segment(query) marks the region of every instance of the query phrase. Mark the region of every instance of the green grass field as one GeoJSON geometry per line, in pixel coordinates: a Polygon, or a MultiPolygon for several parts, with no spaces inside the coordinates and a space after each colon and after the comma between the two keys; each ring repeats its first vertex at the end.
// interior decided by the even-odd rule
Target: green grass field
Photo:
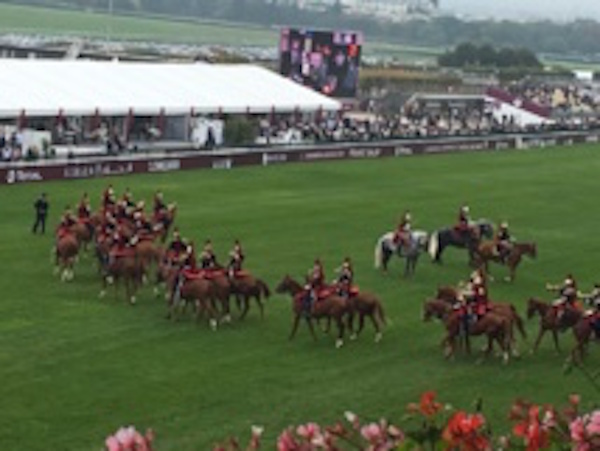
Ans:
{"type": "MultiPolygon", "coordinates": [[[[476,357],[459,356],[455,362],[444,361],[439,344],[443,334],[441,324],[420,321],[421,304],[439,285],[465,280],[469,272],[463,250],[448,250],[443,268],[433,265],[424,257],[413,280],[403,280],[398,259],[386,277],[373,269],[373,245],[380,234],[392,228],[403,209],[411,208],[416,227],[429,230],[454,223],[457,206],[468,200],[473,216],[509,220],[517,239],[538,241],[539,260],[523,262],[514,285],[495,281],[490,290],[492,299],[513,301],[524,315],[524,303],[529,296],[551,297],[543,288],[546,281],[560,282],[572,270],[583,290],[598,280],[600,210],[597,201],[600,147],[581,147],[456,155],[234,169],[4,187],[0,188],[0,253],[4,261],[0,279],[0,442],[4,450],[99,450],[105,437],[124,424],[155,428],[159,450],[200,450],[232,434],[248,436],[251,424],[265,425],[268,440],[289,424],[312,420],[333,422],[349,409],[373,421],[382,416],[399,421],[406,405],[426,390],[435,389],[442,400],[468,409],[479,395],[484,397],[484,411],[496,431],[507,430],[506,414],[511,401],[520,395],[543,403],[563,403],[569,393],[580,392],[587,403],[599,400],[580,372],[564,375],[561,367],[572,344],[570,332],[562,337],[563,355],[556,355],[547,340],[536,355],[528,355],[504,368],[496,358],[476,366],[476,357]],[[294,342],[286,340],[291,326],[290,300],[277,294],[268,301],[266,318],[262,322],[254,308],[245,322],[236,321],[215,333],[187,318],[176,324],[165,320],[165,302],[153,299],[150,287],[144,289],[133,307],[111,297],[99,301],[99,281],[90,257],[80,259],[73,283],[61,283],[53,274],[49,258],[53,236],[31,236],[32,202],[41,190],[48,191],[52,205],[51,222],[54,226],[64,204],[76,202],[84,190],[93,194],[94,201],[109,181],[121,192],[129,185],[136,197],[150,201],[154,190],[161,187],[167,199],[179,202],[178,224],[185,236],[200,242],[211,236],[219,255],[225,255],[235,237],[242,239],[247,253],[247,268],[274,285],[286,272],[299,277],[305,273],[316,256],[323,258],[329,276],[346,254],[354,258],[357,283],[364,289],[375,292],[383,298],[389,323],[382,342],[375,345],[370,327],[359,340],[336,351],[333,337],[323,335],[315,344],[303,326],[294,342]]],[[[597,346],[586,360],[590,368],[599,368],[600,358],[597,346]]],[[[530,335],[537,331],[537,321],[529,321],[530,335]]]]}

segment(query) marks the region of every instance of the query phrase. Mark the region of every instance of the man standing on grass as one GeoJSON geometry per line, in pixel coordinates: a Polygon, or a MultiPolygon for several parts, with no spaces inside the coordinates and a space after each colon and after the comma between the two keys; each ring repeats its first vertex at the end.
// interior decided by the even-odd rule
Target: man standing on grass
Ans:
{"type": "Polygon", "coordinates": [[[46,193],[42,193],[40,197],[35,201],[34,206],[36,213],[36,219],[32,231],[35,235],[39,227],[41,227],[41,234],[45,234],[45,227],[49,206],[47,199],[46,193]]]}

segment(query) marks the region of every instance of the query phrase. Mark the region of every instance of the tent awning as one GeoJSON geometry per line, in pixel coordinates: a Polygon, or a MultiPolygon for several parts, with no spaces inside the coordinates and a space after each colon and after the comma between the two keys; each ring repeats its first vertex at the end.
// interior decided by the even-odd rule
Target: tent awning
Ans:
{"type": "Polygon", "coordinates": [[[167,115],[185,115],[193,111],[199,113],[249,113],[289,112],[338,111],[342,106],[339,102],[313,91],[262,67],[247,65],[213,65],[202,63],[177,64],[81,61],[30,60],[5,60],[0,60],[0,117],[17,117],[23,114],[32,117],[66,115],[128,115],[132,110],[135,115],[157,115],[163,112],[167,115]]]}

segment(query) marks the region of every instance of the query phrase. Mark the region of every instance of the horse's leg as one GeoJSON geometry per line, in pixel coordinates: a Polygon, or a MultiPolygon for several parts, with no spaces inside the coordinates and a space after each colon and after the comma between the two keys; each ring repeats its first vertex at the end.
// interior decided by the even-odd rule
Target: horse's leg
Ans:
{"type": "Polygon", "coordinates": [[[382,336],[379,324],[377,319],[376,318],[376,312],[372,312],[369,316],[372,322],[375,329],[375,342],[377,343],[382,340],[382,336]]]}
{"type": "Polygon", "coordinates": [[[531,352],[534,353],[536,352],[541,342],[542,338],[545,334],[546,330],[547,329],[542,326],[540,326],[539,332],[531,352]]]}
{"type": "Polygon", "coordinates": [[[336,317],[336,321],[338,329],[338,337],[336,341],[336,348],[340,349],[343,345],[344,329],[343,315],[340,315],[336,317]]]}
{"type": "Polygon", "coordinates": [[[289,337],[289,338],[291,341],[294,337],[296,333],[300,319],[301,315],[300,313],[296,313],[293,323],[293,325],[291,333],[289,337]]]}
{"type": "Polygon", "coordinates": [[[560,354],[560,350],[558,338],[558,333],[556,329],[552,329],[552,334],[555,347],[555,351],[560,354]]]}
{"type": "Polygon", "coordinates": [[[307,316],[306,315],[305,319],[307,323],[312,336],[314,341],[317,341],[317,337],[311,317],[307,316]]]}
{"type": "Polygon", "coordinates": [[[361,312],[359,314],[359,324],[358,329],[356,334],[358,338],[364,327],[364,318],[365,314],[361,312]]]}
{"type": "Polygon", "coordinates": [[[350,340],[356,340],[357,336],[357,335],[354,331],[354,312],[350,311],[348,315],[348,329],[350,332],[350,340]]]}
{"type": "MultiPolygon", "coordinates": [[[[243,310],[240,316],[240,320],[243,320],[246,316],[249,310],[249,306],[250,300],[248,295],[243,295],[241,303],[243,307],[243,310]]],[[[237,300],[237,295],[236,298],[237,300]]]]}

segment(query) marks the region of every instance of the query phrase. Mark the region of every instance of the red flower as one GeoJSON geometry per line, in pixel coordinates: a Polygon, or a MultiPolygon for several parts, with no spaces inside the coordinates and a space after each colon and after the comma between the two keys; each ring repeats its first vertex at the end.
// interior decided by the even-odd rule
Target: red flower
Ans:
{"type": "Polygon", "coordinates": [[[442,435],[443,439],[448,445],[448,449],[455,449],[463,451],[481,451],[491,449],[489,440],[482,428],[485,424],[485,418],[480,414],[468,414],[462,411],[457,411],[450,419],[442,435]]]}
{"type": "Polygon", "coordinates": [[[435,400],[436,396],[436,393],[432,391],[429,391],[422,394],[419,405],[412,403],[408,405],[408,410],[415,413],[417,412],[421,413],[424,417],[431,417],[443,409],[443,405],[435,400]]]}
{"type": "Polygon", "coordinates": [[[526,451],[538,451],[545,448],[549,445],[549,430],[540,422],[539,413],[540,409],[539,406],[532,405],[529,409],[527,418],[516,424],[513,429],[513,433],[518,437],[522,437],[526,446],[527,446],[526,451]]]}

